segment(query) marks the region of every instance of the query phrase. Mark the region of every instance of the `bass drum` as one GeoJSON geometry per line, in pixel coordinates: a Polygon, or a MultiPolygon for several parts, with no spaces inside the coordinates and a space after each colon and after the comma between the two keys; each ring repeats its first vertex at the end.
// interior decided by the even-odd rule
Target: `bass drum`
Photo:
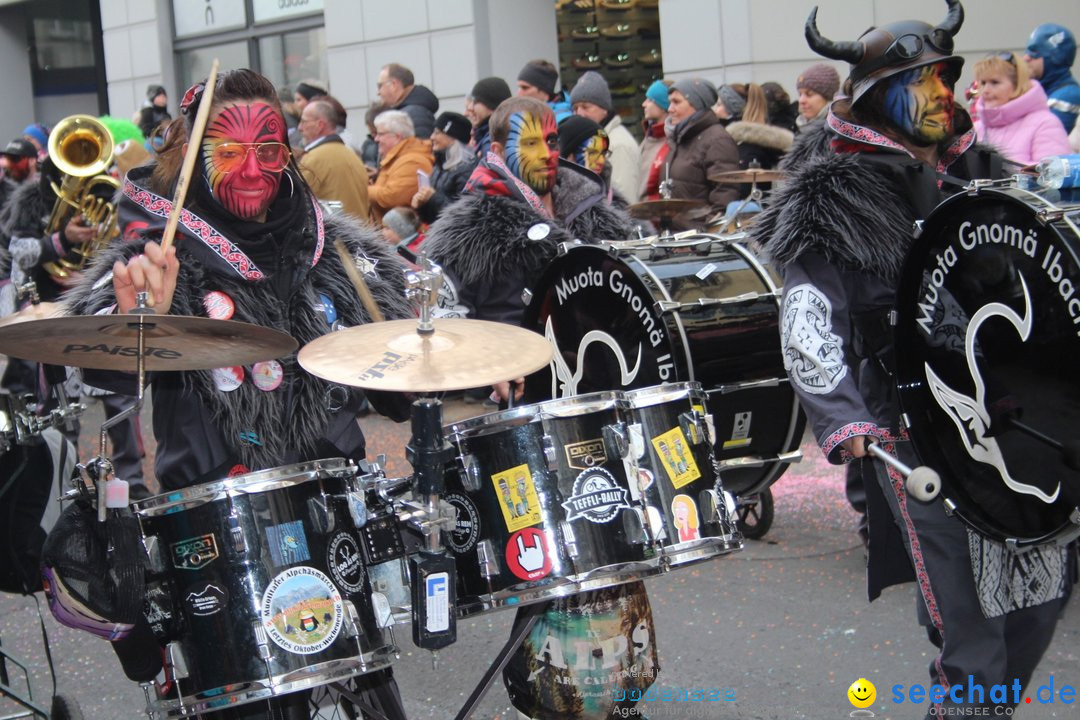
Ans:
{"type": "Polygon", "coordinates": [[[706,391],[716,433],[715,452],[724,489],[739,497],[757,494],[768,488],[793,462],[797,462],[805,421],[783,367],[778,332],[779,283],[760,260],[733,237],[684,233],[673,237],[626,242],[608,246],[564,245],[528,294],[523,326],[545,335],[556,349],[551,365],[525,379],[527,401],[612,389],[635,389],[673,382],[698,381],[706,391]]]}
{"type": "Polygon", "coordinates": [[[912,442],[922,461],[940,472],[944,501],[965,522],[984,535],[1018,546],[1068,540],[1080,534],[1080,451],[1080,386],[1076,378],[1076,362],[1080,354],[1080,205],[1060,205],[1025,189],[982,188],[947,199],[928,216],[907,257],[899,286],[895,340],[899,395],[912,442]]]}

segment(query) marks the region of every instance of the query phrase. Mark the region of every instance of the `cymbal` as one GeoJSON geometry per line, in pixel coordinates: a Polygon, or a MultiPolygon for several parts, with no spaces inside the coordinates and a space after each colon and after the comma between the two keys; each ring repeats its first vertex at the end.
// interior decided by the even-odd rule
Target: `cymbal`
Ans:
{"type": "Polygon", "coordinates": [[[172,371],[206,369],[249,364],[288,355],[298,347],[297,341],[287,334],[273,329],[247,323],[191,316],[123,315],[59,316],[0,325],[0,353],[36,362],[92,369],[136,371],[137,329],[140,322],[145,324],[144,358],[146,371],[172,371]]]}
{"type": "Polygon", "coordinates": [[[28,306],[12,314],[0,319],[0,327],[7,325],[23,322],[30,320],[37,320],[64,315],[61,303],[51,302],[40,302],[28,306]]]}
{"type": "Polygon", "coordinates": [[[785,177],[785,173],[779,170],[765,169],[756,169],[752,168],[743,170],[723,172],[708,176],[709,181],[725,184],[742,183],[746,182],[753,183],[770,182],[780,180],[785,177]]]}
{"type": "Polygon", "coordinates": [[[332,382],[366,389],[419,392],[431,392],[481,387],[523,376],[546,365],[553,355],[553,348],[542,335],[512,325],[480,320],[448,318],[433,320],[434,332],[425,336],[417,333],[417,320],[400,320],[371,323],[327,334],[305,345],[297,355],[300,365],[314,375],[332,382]]]}
{"type": "Polygon", "coordinates": [[[672,218],[687,211],[705,206],[705,202],[700,200],[671,198],[667,199],[647,200],[628,206],[628,212],[632,217],[645,219],[656,218],[672,218]]]}

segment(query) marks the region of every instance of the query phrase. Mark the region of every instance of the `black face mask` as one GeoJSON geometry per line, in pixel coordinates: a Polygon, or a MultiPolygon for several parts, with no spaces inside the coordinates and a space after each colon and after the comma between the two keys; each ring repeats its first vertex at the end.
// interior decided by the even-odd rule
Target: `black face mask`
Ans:
{"type": "Polygon", "coordinates": [[[433,154],[434,154],[435,163],[438,165],[442,165],[446,159],[446,149],[440,150],[435,150],[433,154]]]}

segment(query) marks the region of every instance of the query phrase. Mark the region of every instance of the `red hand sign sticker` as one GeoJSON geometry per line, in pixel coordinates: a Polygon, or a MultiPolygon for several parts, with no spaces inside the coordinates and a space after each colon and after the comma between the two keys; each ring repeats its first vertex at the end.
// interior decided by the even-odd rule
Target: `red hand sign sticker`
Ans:
{"type": "Polygon", "coordinates": [[[547,576],[552,571],[552,563],[549,555],[546,538],[543,532],[535,528],[529,527],[516,532],[510,537],[506,550],[506,557],[507,565],[512,573],[517,577],[527,581],[537,580],[547,576]]]}

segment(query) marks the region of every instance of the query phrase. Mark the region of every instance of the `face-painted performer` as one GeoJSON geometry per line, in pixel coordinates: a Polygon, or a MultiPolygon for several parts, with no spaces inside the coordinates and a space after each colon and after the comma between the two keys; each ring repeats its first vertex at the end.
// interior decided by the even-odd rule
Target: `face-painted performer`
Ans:
{"type": "MultiPolygon", "coordinates": [[[[139,291],[148,290],[155,313],[230,319],[277,329],[296,338],[301,347],[331,330],[336,322],[350,327],[370,321],[332,244],[340,240],[355,259],[367,259],[366,281],[386,318],[411,316],[404,298],[401,264],[374,230],[345,216],[325,217],[288,153],[284,120],[274,84],[252,70],[233,70],[218,76],[204,136],[197,141],[194,170],[173,246],[164,252],[159,244],[195,116],[206,87],[201,83],[189,89],[181,104],[181,117],[171,123],[155,164],[129,171],[118,208],[123,242],[110,247],[88,271],[86,281],[69,296],[68,307],[73,314],[132,311],[139,291]]],[[[221,368],[153,374],[156,477],[167,491],[257,471],[330,457],[365,458],[365,441],[357,421],[359,402],[351,391],[327,383],[300,369],[294,354],[245,366],[230,359],[230,348],[221,347],[221,368]]],[[[395,695],[394,680],[387,670],[364,675],[363,693],[379,695],[378,704],[395,695]]],[[[403,420],[408,413],[400,398],[367,393],[374,407],[403,420]]],[[[86,382],[128,387],[131,375],[105,371],[87,374],[86,382]]],[[[273,699],[274,712],[288,714],[293,706],[307,708],[306,692],[273,699]]],[[[240,705],[229,718],[267,717],[265,704],[240,705]]],[[[389,705],[383,711],[403,719],[402,708],[389,705]]]]}
{"type": "Polygon", "coordinates": [[[563,121],[558,128],[561,157],[584,167],[606,178],[611,173],[608,171],[609,139],[603,128],[589,118],[579,115],[575,115],[563,121]]]}
{"type": "MultiPolygon", "coordinates": [[[[957,0],[948,0],[946,17],[938,26],[912,19],[873,28],[851,43],[828,40],[819,32],[815,9],[805,24],[810,47],[826,57],[851,63],[841,98],[832,103],[824,125],[803,135],[782,164],[789,176],[754,225],[753,238],[762,243],[785,279],[780,334],[785,366],[822,449],[832,463],[865,457],[867,441],[876,441],[911,467],[920,464],[906,435],[892,372],[894,352],[888,319],[915,221],[926,217],[946,196],[974,178],[1001,177],[1001,157],[975,144],[971,119],[952,99],[963,59],[953,54],[954,37],[963,22],[963,9],[957,0]]],[[[994,711],[1005,715],[1018,698],[958,696],[947,689],[975,678],[984,686],[1028,681],[1051,637],[1068,585],[1066,551],[1053,545],[1030,549],[1021,561],[1009,548],[976,532],[946,511],[940,498],[926,504],[907,495],[903,478],[881,463],[866,459],[860,476],[870,508],[868,577],[871,600],[886,586],[917,579],[919,616],[938,652],[930,664],[931,681],[947,690],[926,715],[971,714],[951,706],[972,703],[1005,706],[994,711]]]]}
{"type": "Polygon", "coordinates": [[[513,175],[519,178],[538,195],[543,196],[548,194],[554,186],[558,159],[558,135],[553,114],[533,111],[519,111],[509,116],[509,130],[503,147],[506,164],[513,175]]]}

